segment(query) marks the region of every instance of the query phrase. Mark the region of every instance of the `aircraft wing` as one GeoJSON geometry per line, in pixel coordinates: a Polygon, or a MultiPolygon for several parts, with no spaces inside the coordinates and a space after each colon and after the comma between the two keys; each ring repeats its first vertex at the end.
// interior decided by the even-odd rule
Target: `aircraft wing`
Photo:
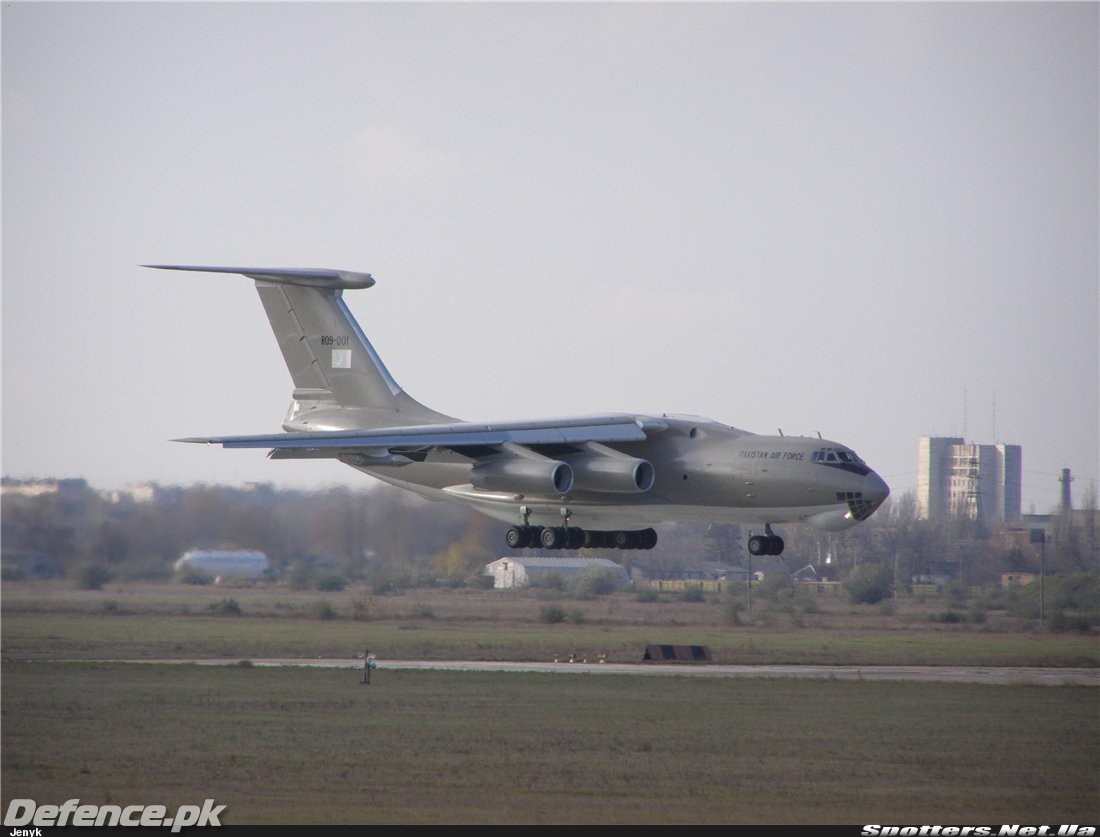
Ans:
{"type": "Polygon", "coordinates": [[[219,444],[226,448],[269,448],[274,458],[311,457],[336,457],[349,452],[361,452],[374,456],[438,447],[452,449],[493,447],[511,443],[524,446],[642,441],[651,433],[665,429],[667,425],[658,418],[628,414],[611,414],[583,417],[494,423],[466,422],[359,430],[300,432],[239,436],[193,437],[174,440],[179,442],[219,444]]]}

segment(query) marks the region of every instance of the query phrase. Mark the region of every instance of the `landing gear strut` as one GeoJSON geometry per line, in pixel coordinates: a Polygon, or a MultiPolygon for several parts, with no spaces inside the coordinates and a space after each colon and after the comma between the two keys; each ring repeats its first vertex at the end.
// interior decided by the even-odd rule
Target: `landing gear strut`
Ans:
{"type": "Polygon", "coordinates": [[[749,538],[748,545],[748,549],[751,555],[755,556],[766,555],[781,555],[784,549],[784,542],[782,538],[772,532],[770,524],[765,524],[765,535],[754,535],[749,538]]]}

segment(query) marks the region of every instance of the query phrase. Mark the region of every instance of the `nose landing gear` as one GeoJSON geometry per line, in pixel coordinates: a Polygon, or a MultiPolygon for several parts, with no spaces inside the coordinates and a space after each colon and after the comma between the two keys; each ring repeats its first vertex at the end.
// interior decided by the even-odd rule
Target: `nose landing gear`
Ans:
{"type": "Polygon", "coordinates": [[[768,555],[781,555],[784,549],[784,542],[781,537],[773,533],[770,524],[765,524],[765,535],[754,535],[749,538],[748,545],[748,550],[753,556],[768,555]]]}

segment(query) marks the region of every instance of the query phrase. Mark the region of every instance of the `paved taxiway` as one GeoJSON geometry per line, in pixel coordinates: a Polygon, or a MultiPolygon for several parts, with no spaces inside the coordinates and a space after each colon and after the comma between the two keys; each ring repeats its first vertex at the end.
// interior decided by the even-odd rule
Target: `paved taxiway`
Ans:
{"type": "MultiPolygon", "coordinates": [[[[826,680],[971,682],[998,684],[1076,685],[1100,686],[1100,669],[1060,668],[933,666],[828,666],[806,665],[745,665],[564,662],[441,661],[376,660],[373,665],[376,673],[399,670],[430,670],[496,672],[527,672],[573,674],[750,678],[797,678],[826,680]]],[[[323,658],[249,659],[249,664],[257,666],[296,666],[362,669],[362,657],[355,659],[323,658]]],[[[150,659],[123,662],[202,664],[207,665],[242,665],[241,659],[150,659]]]]}

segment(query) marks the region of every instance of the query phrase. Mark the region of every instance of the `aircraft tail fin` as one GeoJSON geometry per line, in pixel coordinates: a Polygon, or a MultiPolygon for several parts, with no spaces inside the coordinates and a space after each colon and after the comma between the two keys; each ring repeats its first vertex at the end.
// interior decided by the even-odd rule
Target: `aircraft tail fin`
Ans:
{"type": "Polygon", "coordinates": [[[414,400],[397,384],[343,300],[343,290],[368,288],[376,284],[371,274],[323,269],[222,267],[170,265],[144,265],[161,269],[243,274],[253,280],[294,385],[293,399],[282,426],[289,431],[332,430],[397,426],[454,421],[452,417],[436,412],[414,400]]]}

